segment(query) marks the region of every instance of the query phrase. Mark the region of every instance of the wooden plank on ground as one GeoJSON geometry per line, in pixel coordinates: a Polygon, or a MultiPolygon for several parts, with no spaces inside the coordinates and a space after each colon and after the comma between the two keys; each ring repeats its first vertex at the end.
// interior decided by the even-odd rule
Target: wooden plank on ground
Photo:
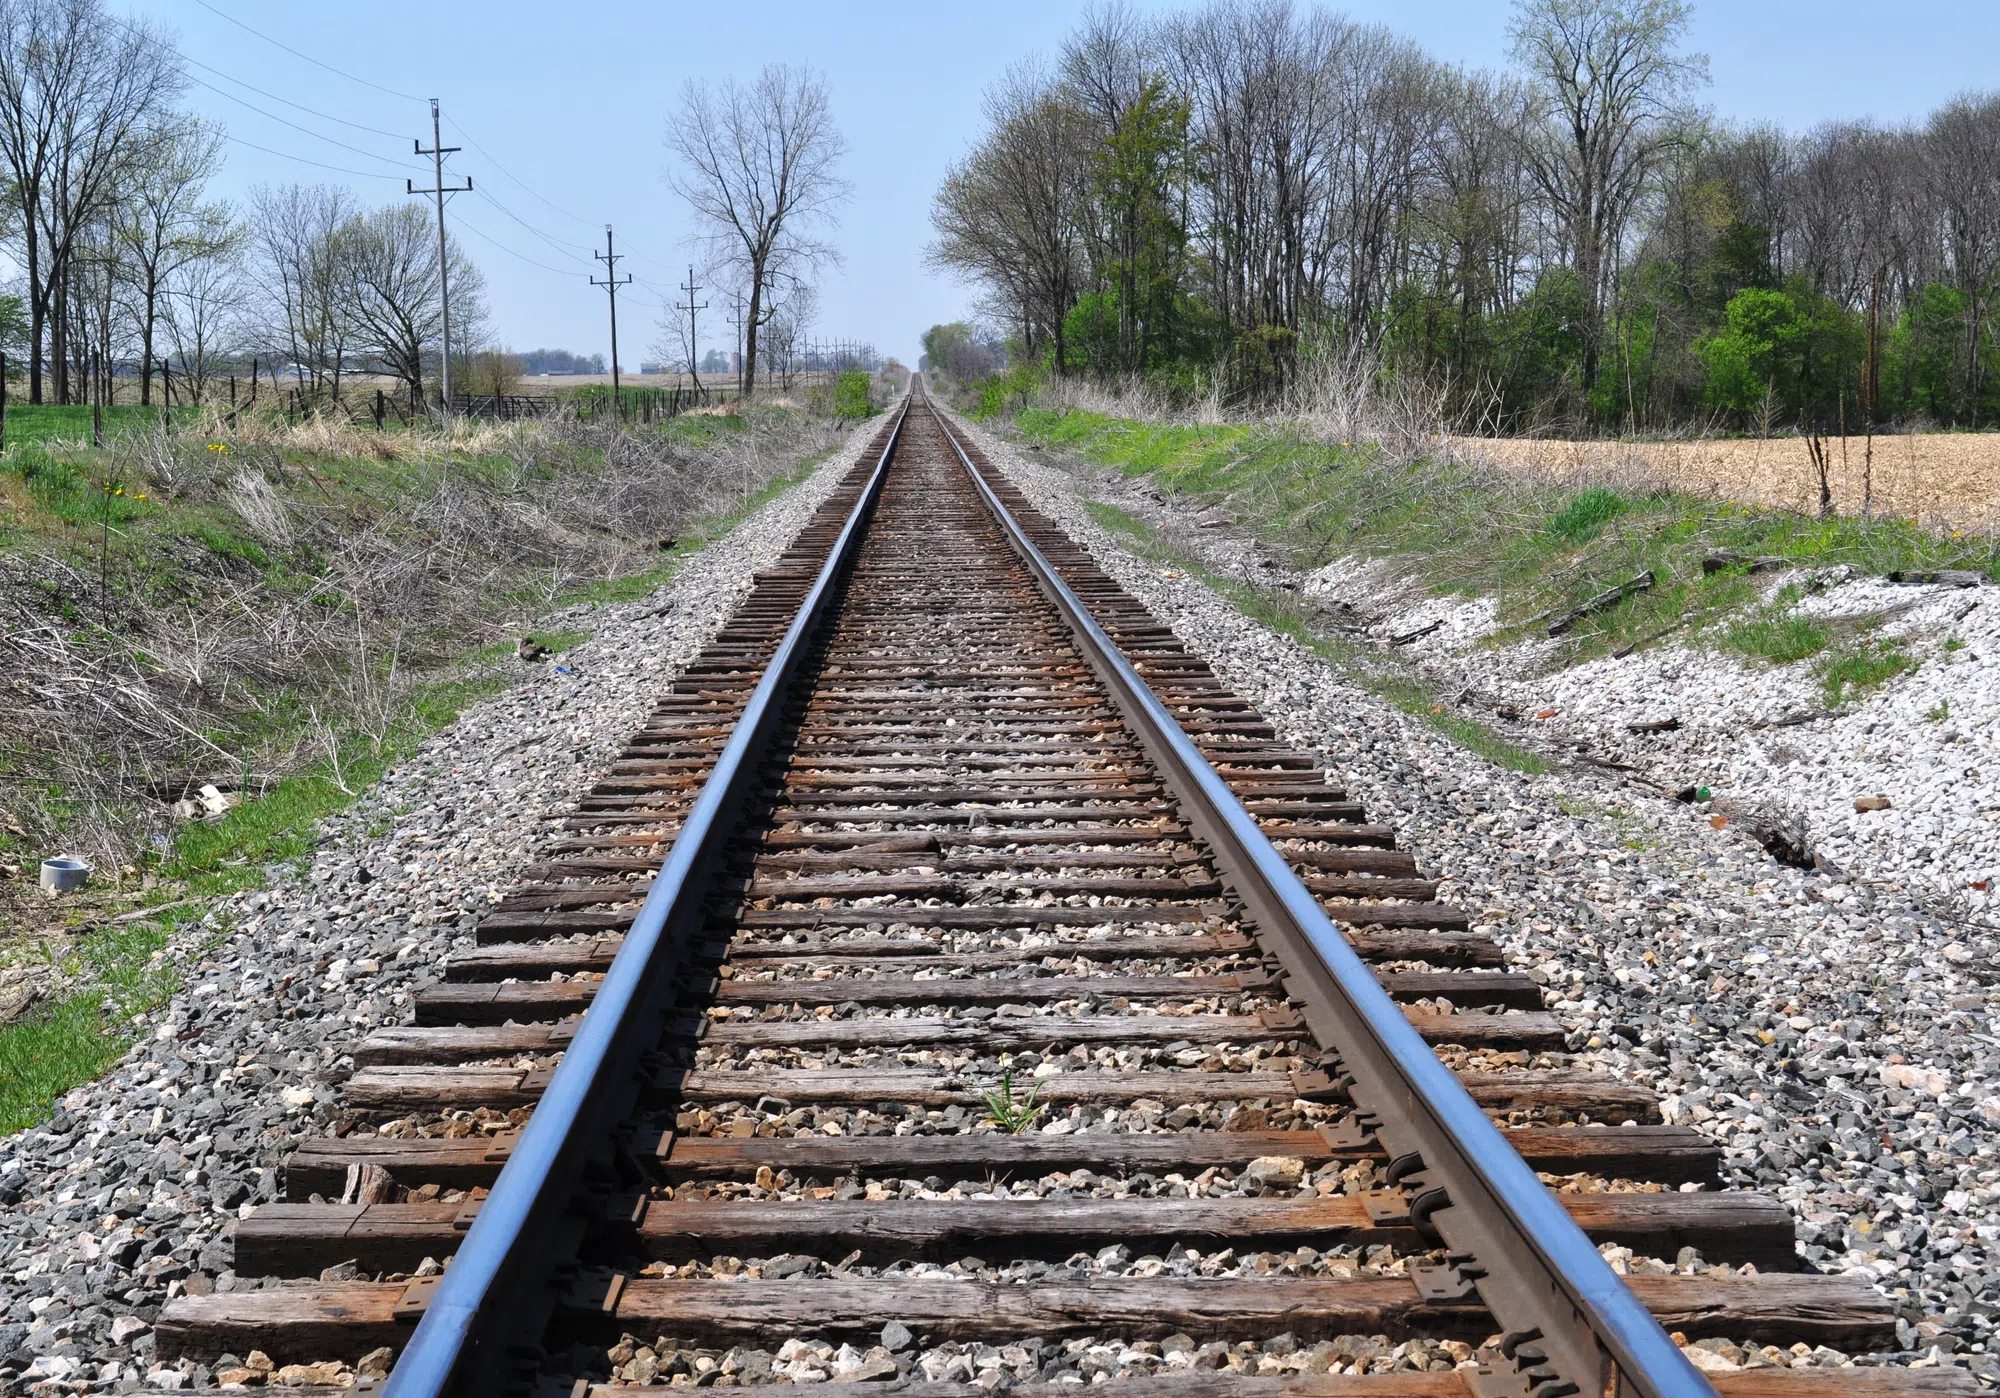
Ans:
{"type": "MultiPolygon", "coordinates": [[[[769,1343],[780,1337],[815,1335],[870,1342],[892,1318],[931,1342],[1098,1335],[1160,1339],[1176,1334],[1231,1341],[1288,1333],[1305,1342],[1351,1334],[1484,1340],[1492,1331],[1492,1317],[1478,1304],[1426,1302],[1407,1278],[1112,1279],[1012,1285],[902,1277],[860,1279],[825,1277],[801,1281],[630,1279],[609,1316],[603,1312],[603,1286],[584,1283],[566,1299],[564,1320],[577,1334],[608,1339],[623,1331],[716,1343],[769,1343]]],[[[262,1349],[278,1362],[338,1358],[350,1363],[381,1345],[400,1346],[414,1325],[395,1319],[403,1283],[342,1282],[174,1298],[155,1322],[161,1358],[262,1349]]],[[[1840,1276],[1781,1274],[1743,1277],[1630,1277],[1632,1291],[1666,1327],[1696,1338],[1820,1344],[1851,1352],[1878,1350],[1894,1343],[1894,1302],[1859,1282],[1840,1276]]]]}

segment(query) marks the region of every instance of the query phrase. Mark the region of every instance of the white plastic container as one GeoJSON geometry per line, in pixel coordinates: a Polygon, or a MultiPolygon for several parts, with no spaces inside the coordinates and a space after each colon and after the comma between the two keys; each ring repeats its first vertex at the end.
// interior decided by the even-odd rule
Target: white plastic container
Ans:
{"type": "Polygon", "coordinates": [[[73,856],[61,856],[45,859],[40,865],[40,887],[54,893],[70,892],[83,887],[88,881],[93,868],[86,860],[73,856]]]}

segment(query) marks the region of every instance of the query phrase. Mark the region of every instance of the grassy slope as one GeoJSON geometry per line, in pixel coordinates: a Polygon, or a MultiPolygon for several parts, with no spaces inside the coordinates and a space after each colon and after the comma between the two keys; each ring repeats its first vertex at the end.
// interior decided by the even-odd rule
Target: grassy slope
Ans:
{"type": "Polygon", "coordinates": [[[1450,711],[1413,672],[1348,641],[1316,632],[1290,593],[1215,574],[1184,550],[1176,549],[1147,522],[1114,505],[1091,500],[1086,506],[1099,525],[1125,536],[1134,552],[1157,561],[1175,564],[1200,580],[1253,619],[1305,645],[1364,688],[1426,722],[1461,745],[1502,766],[1532,774],[1547,770],[1539,756],[1509,741],[1485,725],[1450,711]]]}
{"type": "MultiPolygon", "coordinates": [[[[319,821],[352,803],[393,763],[453,721],[466,706],[506,686],[512,648],[503,644],[463,656],[455,674],[418,690],[388,734],[347,743],[337,766],[325,760],[285,777],[262,796],[216,821],[181,825],[152,873],[155,881],[123,921],[82,919],[59,947],[45,939],[0,950],[0,955],[48,959],[63,966],[82,987],[0,1029],[0,1133],[15,1131],[45,1118],[55,1098],[104,1071],[129,1047],[131,1018],[161,1003],[180,987],[179,973],[160,955],[176,931],[203,918],[211,900],[270,881],[277,868],[309,858],[319,821]]],[[[15,505],[14,534],[43,540],[98,523],[105,511],[140,558],[164,540],[188,539],[254,567],[271,566],[256,543],[205,510],[114,495],[85,472],[80,486],[65,473],[23,472],[21,455],[10,452],[0,479],[0,506],[15,505]]],[[[816,457],[689,531],[644,572],[593,584],[556,599],[554,605],[634,601],[669,581],[683,561],[812,472],[816,457]]],[[[314,473],[327,489],[364,497],[396,463],[343,458],[315,461],[314,473]]],[[[671,426],[693,447],[733,429],[726,418],[684,418],[671,426]]],[[[586,632],[537,633],[535,638],[558,652],[586,638],[586,632]]],[[[9,855],[10,837],[0,832],[0,855],[9,855]]]]}
{"type": "Polygon", "coordinates": [[[1744,621],[1762,586],[1739,566],[1704,573],[1702,559],[1717,550],[1782,558],[1805,568],[1847,563],[1863,574],[1942,567],[1975,569],[2000,578],[2000,556],[1991,540],[1936,537],[1904,522],[1821,519],[1668,492],[1566,491],[1460,467],[1387,464],[1372,445],[1312,441],[1279,427],[1255,425],[1181,426],[1131,421],[1089,412],[1025,408],[1014,423],[1030,441],[1060,447],[1198,502],[1221,504],[1303,569],[1343,556],[1395,559],[1439,595],[1494,596],[1500,607],[1499,643],[1539,633],[1539,622],[1649,569],[1658,580],[1653,588],[1579,622],[1563,643],[1574,660],[1684,635],[1778,664],[1812,659],[1831,706],[1911,665],[1895,646],[1862,627],[1807,623],[1782,615],[1796,593],[1744,621]]]}

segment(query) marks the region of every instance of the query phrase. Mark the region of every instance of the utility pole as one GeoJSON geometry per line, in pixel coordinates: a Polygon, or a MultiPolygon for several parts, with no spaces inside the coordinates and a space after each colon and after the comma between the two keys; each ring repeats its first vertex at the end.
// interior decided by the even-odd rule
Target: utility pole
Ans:
{"type": "Polygon", "coordinates": [[[735,348],[736,370],[736,385],[739,401],[742,396],[745,365],[743,361],[743,321],[744,299],[741,293],[732,291],[730,295],[732,306],[732,318],[736,333],[735,348]]]}
{"type": "Polygon", "coordinates": [[[676,309],[688,311],[690,321],[689,342],[689,369],[697,399],[703,397],[698,367],[697,311],[707,308],[708,303],[694,303],[694,295],[702,288],[694,280],[691,264],[688,270],[688,281],[679,288],[688,294],[687,303],[676,303],[676,309]]]}
{"type": "Polygon", "coordinates": [[[621,281],[615,276],[615,262],[622,256],[614,253],[612,226],[606,224],[606,248],[603,253],[593,253],[594,257],[605,262],[607,269],[607,278],[601,281],[592,276],[591,285],[604,287],[608,293],[610,312],[611,361],[614,397],[614,424],[622,420],[616,320],[616,291],[620,285],[629,283],[633,280],[629,274],[621,281]]]}
{"type": "Polygon", "coordinates": [[[450,192],[470,192],[473,184],[468,176],[462,186],[444,186],[441,163],[444,155],[458,152],[461,148],[444,148],[441,143],[439,104],[435,97],[430,102],[433,121],[434,145],[427,150],[421,146],[420,139],[413,140],[414,154],[432,156],[434,168],[434,183],[432,188],[420,191],[406,178],[407,193],[433,195],[436,202],[438,261],[442,315],[442,352],[441,369],[444,412],[449,417],[452,400],[451,363],[451,337],[444,196],[450,192]]]}

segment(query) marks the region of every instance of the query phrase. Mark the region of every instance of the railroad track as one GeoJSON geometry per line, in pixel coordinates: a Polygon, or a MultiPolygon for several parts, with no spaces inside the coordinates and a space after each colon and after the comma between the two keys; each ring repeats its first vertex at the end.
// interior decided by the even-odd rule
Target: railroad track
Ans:
{"type": "Polygon", "coordinates": [[[1081,1376],[1090,1341],[1141,1344],[1134,1378],[1200,1391],[1558,1398],[1618,1389],[1649,1394],[1968,1391],[1961,1370],[1776,1368],[1703,1376],[1668,1335],[1864,1352],[1894,1347],[1892,1303],[1858,1281],[1796,1272],[1790,1213],[1772,1196],[1718,1191],[1719,1149],[1696,1131],[1663,1125],[1645,1087],[1563,1067],[1564,1032],[1537,992],[1336,785],[914,398],[685,675],[401,1026],[358,1042],[344,1092],[349,1131],[303,1145],[287,1164],[287,1197],[237,1225],[233,1291],[174,1299],[156,1324],[162,1353],[386,1368],[389,1394],[588,1393],[749,1380],[813,1358],[794,1341],[848,1344],[830,1377],[888,1381],[936,1395],[1081,1376]],[[1320,1373],[1274,1379],[1215,1372],[1229,1346],[1283,1336],[1321,1354],[1320,1373]],[[1614,1276],[1598,1244],[1662,1262],[1614,1276]]]}

